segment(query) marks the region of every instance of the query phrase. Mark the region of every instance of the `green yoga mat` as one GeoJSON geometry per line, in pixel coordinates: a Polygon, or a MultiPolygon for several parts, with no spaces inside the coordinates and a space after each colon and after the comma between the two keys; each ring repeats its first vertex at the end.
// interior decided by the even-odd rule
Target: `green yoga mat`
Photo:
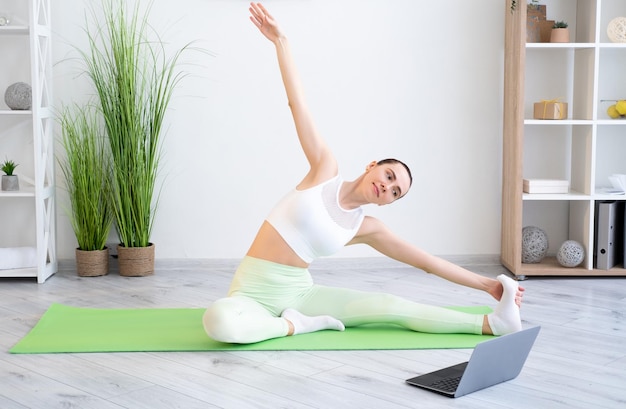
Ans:
{"type": "MultiPolygon", "coordinates": [[[[228,344],[215,341],[209,338],[204,331],[202,324],[203,309],[192,308],[186,309],[102,309],[82,308],[53,304],[30,332],[9,351],[16,354],[54,353],[105,352],[186,351],[278,350],[340,350],[473,348],[478,343],[490,338],[489,336],[460,334],[428,334],[411,331],[395,326],[368,326],[349,328],[342,332],[334,331],[325,331],[273,339],[253,344],[228,344]]],[[[471,313],[484,314],[492,311],[487,307],[449,307],[471,313]]]]}

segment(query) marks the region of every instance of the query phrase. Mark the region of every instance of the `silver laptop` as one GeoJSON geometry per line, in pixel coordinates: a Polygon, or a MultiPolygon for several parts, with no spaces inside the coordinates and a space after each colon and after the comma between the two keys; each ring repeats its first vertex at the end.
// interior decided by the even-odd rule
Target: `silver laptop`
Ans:
{"type": "Polygon", "coordinates": [[[469,361],[436,371],[405,380],[408,384],[422,388],[453,398],[459,397],[515,378],[519,375],[540,330],[540,325],[517,332],[495,338],[478,344],[473,351],[469,361]]]}

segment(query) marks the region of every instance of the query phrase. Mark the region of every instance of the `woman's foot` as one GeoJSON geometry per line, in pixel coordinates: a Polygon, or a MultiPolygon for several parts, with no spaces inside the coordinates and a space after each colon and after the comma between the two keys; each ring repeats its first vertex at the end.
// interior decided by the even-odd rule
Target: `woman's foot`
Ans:
{"type": "Polygon", "coordinates": [[[290,333],[287,335],[294,335],[325,330],[331,330],[344,331],[345,327],[342,322],[330,316],[324,315],[311,317],[303,314],[294,309],[285,309],[280,316],[284,318],[290,323],[290,333]]]}
{"type": "Polygon", "coordinates": [[[503,293],[501,298],[493,313],[487,315],[487,320],[490,328],[493,335],[504,335],[522,330],[519,307],[516,301],[518,290],[518,285],[516,281],[502,274],[496,278],[503,285],[503,293]]]}

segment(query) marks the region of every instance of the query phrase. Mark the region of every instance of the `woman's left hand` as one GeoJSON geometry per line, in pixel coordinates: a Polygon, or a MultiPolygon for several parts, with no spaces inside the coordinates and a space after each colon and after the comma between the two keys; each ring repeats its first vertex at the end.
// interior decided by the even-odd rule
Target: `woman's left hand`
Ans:
{"type": "MultiPolygon", "coordinates": [[[[503,286],[499,281],[494,279],[492,284],[489,288],[487,292],[493,297],[499,302],[503,294],[503,286]]],[[[524,294],[525,288],[518,285],[518,290],[516,293],[515,302],[518,307],[521,307],[522,299],[524,294]]]]}

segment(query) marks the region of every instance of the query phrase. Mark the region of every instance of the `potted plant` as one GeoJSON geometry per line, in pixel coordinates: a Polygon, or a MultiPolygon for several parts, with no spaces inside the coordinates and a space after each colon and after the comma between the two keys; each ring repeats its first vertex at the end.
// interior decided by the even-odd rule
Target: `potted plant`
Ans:
{"type": "Polygon", "coordinates": [[[62,134],[62,143],[66,155],[64,160],[58,159],[66,183],[70,204],[68,215],[79,247],[75,250],[77,275],[87,277],[107,275],[109,252],[106,243],[113,221],[113,215],[108,191],[110,184],[110,161],[104,133],[94,108],[90,106],[81,107],[76,106],[71,109],[66,107],[61,113],[59,118],[62,134]]]}
{"type": "Polygon", "coordinates": [[[569,43],[569,31],[567,22],[563,21],[556,21],[552,27],[550,42],[555,43],[569,43]]]}
{"type": "Polygon", "coordinates": [[[88,52],[82,52],[88,74],[96,89],[111,151],[112,165],[111,194],[116,228],[120,241],[118,248],[118,259],[121,276],[144,276],[154,273],[154,245],[150,240],[158,198],[154,197],[160,154],[163,119],[174,89],[183,76],[176,68],[179,57],[187,47],[177,50],[171,57],[166,57],[162,42],[149,38],[147,21],[150,10],[140,12],[138,4],[131,6],[131,13],[125,12],[126,2],[122,0],[108,0],[103,3],[103,18],[93,13],[94,20],[98,26],[93,30],[87,29],[89,43],[88,52]]]}
{"type": "Polygon", "coordinates": [[[7,159],[0,165],[0,169],[6,174],[2,176],[1,189],[4,191],[19,191],[19,181],[18,176],[13,173],[15,169],[18,165],[14,161],[7,159]]]}

